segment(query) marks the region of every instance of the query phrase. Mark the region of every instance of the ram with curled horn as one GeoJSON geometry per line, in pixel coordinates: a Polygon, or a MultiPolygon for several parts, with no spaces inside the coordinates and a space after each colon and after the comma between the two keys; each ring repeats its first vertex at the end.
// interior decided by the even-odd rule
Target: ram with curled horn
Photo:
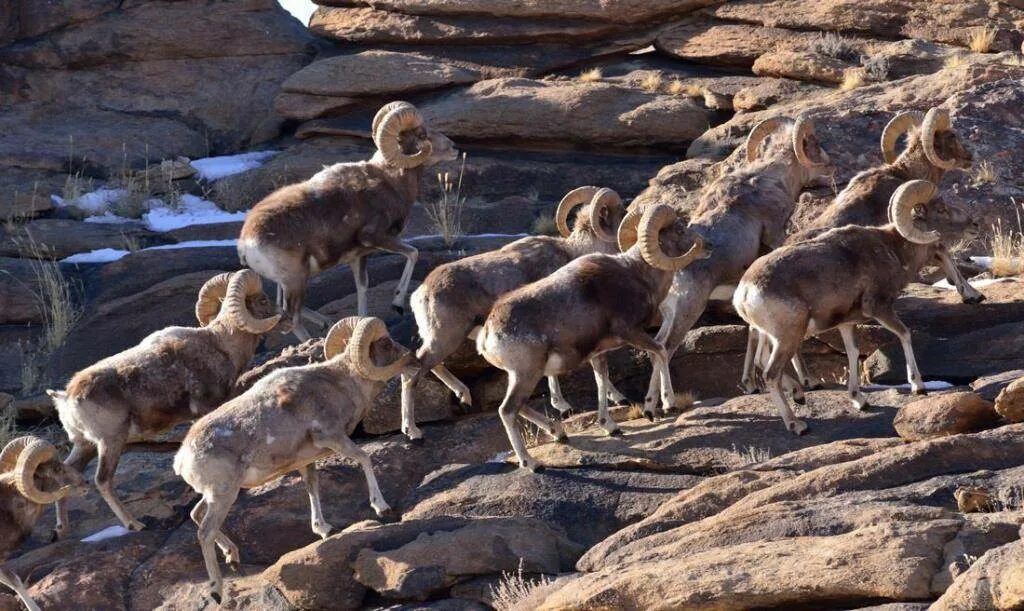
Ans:
{"type": "MultiPolygon", "coordinates": [[[[780,246],[785,238],[787,226],[801,191],[809,187],[830,183],[834,169],[829,157],[818,141],[813,120],[808,117],[772,117],[757,124],[750,133],[743,148],[734,152],[734,158],[744,154],[746,162],[719,176],[702,190],[690,227],[716,246],[710,258],[696,262],[676,274],[672,289],[663,306],[665,316],[657,336],[658,343],[664,343],[669,359],[673,356],[714,295],[722,293],[729,294],[747,267],[765,251],[780,246]]],[[[652,375],[644,406],[645,412],[653,418],[659,394],[663,392],[660,375],[652,375]]]]}
{"type": "MultiPolygon", "coordinates": [[[[951,125],[949,111],[935,106],[926,112],[906,111],[897,114],[886,124],[881,137],[881,151],[885,162],[857,173],[812,223],[787,237],[784,243],[793,244],[811,239],[829,230],[847,225],[882,226],[889,222],[889,204],[893,194],[900,185],[909,180],[927,180],[938,186],[947,172],[956,168],[966,169],[972,165],[973,156],[951,125]],[[896,146],[904,136],[907,146],[900,152],[896,146]]],[[[985,299],[984,295],[968,283],[953,259],[946,244],[935,244],[935,261],[943,270],[949,283],[955,287],[964,303],[977,304],[985,299]]],[[[766,347],[764,339],[751,332],[741,384],[747,392],[758,392],[760,384],[753,366],[754,362],[764,360],[766,347]]],[[[786,385],[799,397],[802,388],[815,388],[820,382],[811,378],[798,351],[794,361],[798,379],[787,378],[786,385]]]]}
{"type": "Polygon", "coordinates": [[[498,412],[521,467],[535,471],[542,468],[529,454],[515,418],[520,415],[560,441],[567,439],[562,424],[535,411],[525,404],[541,377],[562,375],[588,361],[594,369],[598,387],[598,423],[608,434],[616,434],[619,428],[608,412],[607,367],[603,353],[628,345],[648,353],[665,390],[661,401],[666,410],[674,400],[665,347],[647,334],[646,329],[654,321],[676,273],[707,258],[713,252],[700,235],[690,229],[673,208],[659,204],[642,212],[633,211],[623,221],[619,228],[620,254],[593,254],[578,258],[547,277],[499,297],[477,337],[477,349],[488,362],[508,373],[508,390],[498,412]]]}
{"type": "Polygon", "coordinates": [[[88,490],[88,486],[81,473],[59,461],[56,448],[48,441],[34,437],[27,436],[14,439],[0,450],[0,582],[15,592],[29,611],[39,611],[22,581],[5,562],[9,554],[19,548],[31,535],[33,527],[49,504],[57,502],[71,496],[83,496],[88,490]]]}
{"type": "Polygon", "coordinates": [[[447,137],[429,127],[417,109],[407,102],[391,102],[380,109],[372,121],[372,137],[377,150],[370,160],[329,165],[307,180],[278,189],[256,204],[245,220],[238,244],[238,252],[242,263],[278,285],[278,302],[297,337],[304,340],[310,338],[302,319],[306,317],[324,326],[330,323],[324,316],[303,307],[307,284],[313,275],[343,262],[350,265],[355,279],[358,315],[366,315],[368,282],[366,257],[375,252],[387,252],[402,255],[406,260],[393,300],[395,309],[403,309],[418,254],[417,249],[399,238],[415,201],[423,191],[426,169],[436,164],[456,159],[457,151],[447,137]]]}
{"type": "MultiPolygon", "coordinates": [[[[908,380],[914,393],[922,394],[926,391],[914,356],[909,330],[896,314],[894,304],[903,289],[934,257],[938,243],[976,237],[980,228],[965,208],[947,204],[937,197],[937,186],[926,180],[911,180],[898,187],[892,195],[889,208],[892,222],[881,227],[847,226],[831,230],[812,239],[782,247],[757,260],[744,275],[735,292],[733,303],[739,315],[771,343],[771,352],[759,365],[763,368],[765,383],[788,429],[800,435],[808,426],[794,416],[784,395],[783,366],[793,358],[807,332],[820,333],[837,327],[842,337],[852,373],[859,371],[859,355],[854,336],[855,325],[874,320],[899,337],[907,363],[908,380]]],[[[868,405],[859,387],[859,377],[854,373],[848,380],[850,399],[858,410],[868,405]]]]}
{"type": "MultiPolygon", "coordinates": [[[[250,269],[213,276],[200,289],[195,311],[200,327],[169,327],[151,334],[134,347],[104,359],[75,374],[64,391],[48,390],[73,447],[65,463],[81,472],[98,455],[95,483],[104,500],[126,528],[141,529],[144,525],[133,517],[114,492],[113,479],[121,454],[129,443],[149,440],[176,425],[193,420],[215,408],[231,396],[236,379],[248,367],[262,336],[278,324],[280,316],[264,292],[259,276],[250,269]]],[[[56,536],[62,537],[68,529],[66,503],[58,501],[56,536]]]]}
{"type": "Polygon", "coordinates": [[[260,486],[290,471],[300,472],[310,497],[313,532],[326,539],[333,528],[323,519],[315,461],[334,453],[353,459],[362,467],[368,484],[370,504],[379,516],[390,510],[376,481],[369,456],[349,437],[371,408],[375,397],[383,390],[385,382],[399,374],[413,356],[409,351],[391,339],[383,322],[378,318],[352,317],[339,321],[330,330],[324,342],[324,362],[298,367],[279,369],[260,379],[248,390],[197,421],[189,431],[174,461],[174,470],[203,497],[191,513],[198,526],[198,536],[209,578],[211,596],[220,603],[222,596],[222,578],[215,547],[220,547],[228,564],[236,567],[240,562],[238,547],[221,531],[221,526],[240,489],[260,486]]]}
{"type": "MultiPolygon", "coordinates": [[[[618,251],[615,232],[625,212],[621,198],[613,190],[583,185],[568,192],[559,203],[554,217],[561,237],[533,236],[520,239],[497,250],[468,257],[436,267],[412,295],[411,305],[423,343],[416,353],[418,370],[402,379],[402,431],[412,439],[421,439],[422,433],[415,423],[414,413],[415,391],[422,377],[431,371],[465,404],[471,404],[470,390],[445,367],[444,363],[475,331],[500,296],[521,286],[545,277],[574,259],[590,253],[614,253],[618,251]],[[575,217],[570,230],[570,218],[575,210],[575,217]]],[[[571,406],[562,396],[557,376],[548,377],[552,406],[560,413],[571,411],[571,406]]],[[[625,398],[608,382],[607,398],[618,402],[625,398]]]]}

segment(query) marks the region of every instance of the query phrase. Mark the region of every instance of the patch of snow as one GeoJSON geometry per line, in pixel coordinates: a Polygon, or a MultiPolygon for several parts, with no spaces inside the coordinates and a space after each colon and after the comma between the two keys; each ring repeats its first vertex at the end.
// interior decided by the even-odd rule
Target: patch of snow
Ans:
{"type": "Polygon", "coordinates": [[[157,207],[144,214],[142,219],[146,227],[157,232],[165,232],[189,226],[240,221],[245,220],[246,212],[227,212],[222,210],[214,203],[191,194],[183,194],[176,208],[162,207],[157,207]]]}
{"type": "Polygon", "coordinates": [[[195,169],[201,179],[212,182],[228,176],[248,171],[259,167],[268,159],[276,155],[279,151],[258,151],[228,156],[219,156],[193,160],[189,163],[195,169]]]}
{"type": "MultiPolygon", "coordinates": [[[[970,285],[975,288],[980,288],[996,284],[1016,281],[1012,278],[994,278],[992,279],[985,279],[974,281],[969,281],[970,285]]],[[[931,285],[931,286],[942,289],[955,290],[955,286],[950,284],[947,279],[943,279],[931,285]]]]}
{"type": "Polygon", "coordinates": [[[83,539],[81,539],[81,542],[90,543],[94,543],[123,536],[131,533],[132,531],[120,525],[117,525],[106,528],[83,539]]]}
{"type": "Polygon", "coordinates": [[[74,254],[62,260],[61,262],[68,263],[106,263],[116,261],[130,253],[128,250],[124,250],[108,248],[104,248],[86,252],[74,254]]]}
{"type": "Polygon", "coordinates": [[[140,222],[136,219],[133,219],[119,216],[108,211],[101,214],[87,217],[83,221],[87,223],[106,224],[136,224],[140,222]]]}
{"type": "Polygon", "coordinates": [[[513,451],[505,451],[498,453],[493,457],[486,462],[490,463],[504,463],[513,455],[513,451]]]}
{"type": "MultiPolygon", "coordinates": [[[[869,391],[874,391],[890,389],[894,389],[908,390],[912,387],[906,383],[897,385],[875,384],[862,385],[860,390],[869,391]]],[[[944,381],[926,381],[924,384],[925,389],[931,391],[944,390],[954,387],[954,384],[944,381]]]]}
{"type": "MultiPolygon", "coordinates": [[[[65,263],[107,263],[116,261],[127,255],[131,251],[107,248],[76,254],[61,260],[65,263]]],[[[153,246],[137,251],[170,250],[209,247],[237,247],[237,240],[233,239],[223,240],[199,240],[153,246]]]]}
{"type": "Polygon", "coordinates": [[[91,192],[82,195],[72,200],[67,200],[57,195],[51,195],[51,199],[55,205],[59,207],[74,206],[88,212],[96,214],[105,213],[111,204],[116,202],[125,196],[128,193],[123,189],[112,189],[103,187],[91,192]]]}
{"type": "Polygon", "coordinates": [[[237,247],[237,239],[225,239],[223,240],[199,240],[168,244],[155,246],[144,249],[148,251],[153,250],[170,250],[190,248],[213,247],[237,247]]]}

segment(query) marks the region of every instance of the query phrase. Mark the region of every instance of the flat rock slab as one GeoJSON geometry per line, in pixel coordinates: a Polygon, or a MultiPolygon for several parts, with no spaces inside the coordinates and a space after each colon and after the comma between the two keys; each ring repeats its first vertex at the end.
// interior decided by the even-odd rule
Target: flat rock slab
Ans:
{"type": "Polygon", "coordinates": [[[371,2],[363,0],[321,0],[318,4],[325,6],[362,6],[371,5],[379,9],[407,14],[436,16],[449,15],[475,15],[537,19],[579,19],[631,23],[645,21],[660,17],[684,14],[716,3],[717,0],[568,0],[554,4],[545,0],[528,0],[511,3],[491,0],[375,0],[371,2]]]}
{"type": "Polygon", "coordinates": [[[463,91],[428,102],[422,106],[423,115],[436,127],[454,139],[493,140],[510,138],[539,141],[559,141],[613,145],[617,147],[667,145],[690,141],[703,133],[710,121],[710,112],[687,98],[652,94],[601,82],[583,82],[563,80],[496,79],[478,83],[463,91]]]}
{"type": "Polygon", "coordinates": [[[415,53],[402,53],[379,50],[371,50],[352,54],[335,56],[316,61],[295,73],[282,84],[282,92],[341,97],[382,96],[398,96],[406,93],[440,88],[451,85],[469,83],[481,79],[479,71],[456,66],[441,59],[415,53]]]}
{"type": "Polygon", "coordinates": [[[999,419],[992,402],[986,400],[971,392],[967,391],[943,394],[918,400],[903,406],[897,414],[893,424],[901,437],[909,441],[914,441],[983,430],[995,426],[999,419]]]}

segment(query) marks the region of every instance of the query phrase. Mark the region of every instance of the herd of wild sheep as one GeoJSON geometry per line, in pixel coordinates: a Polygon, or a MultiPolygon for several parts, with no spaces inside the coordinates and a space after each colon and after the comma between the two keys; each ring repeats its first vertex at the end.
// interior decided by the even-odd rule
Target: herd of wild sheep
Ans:
{"type": "MultiPolygon", "coordinates": [[[[67,498],[87,493],[83,470],[96,457],[95,487],[125,528],[144,528],[117,496],[112,480],[126,443],[148,439],[178,424],[195,420],[175,458],[174,469],[202,498],[192,510],[214,600],[223,598],[217,547],[229,565],[240,563],[239,549],[220,528],[241,489],[259,486],[291,471],[299,471],[310,496],[313,532],[326,538],[332,530],[322,516],[315,461],[334,453],[356,460],[365,472],[371,506],[381,516],[388,511],[367,453],[349,438],[389,379],[401,376],[402,432],[414,441],[423,437],[414,419],[413,391],[429,370],[467,404],[469,390],[443,364],[468,337],[490,364],[507,372],[509,388],[498,411],[520,466],[535,472],[544,468],[530,456],[515,419],[520,415],[560,441],[567,437],[561,424],[525,404],[542,377],[547,377],[552,405],[560,414],[570,409],[559,388],[558,377],[589,361],[597,380],[598,425],[609,435],[621,434],[607,407],[624,399],[609,378],[606,353],[627,344],[650,354],[653,370],[643,412],[652,420],[675,403],[669,361],[710,300],[726,293],[750,330],[742,384],[750,393],[766,389],[790,432],[802,434],[808,426],[793,415],[788,400],[802,401],[805,388],[814,387],[798,351],[804,338],[836,327],[841,333],[850,362],[849,394],[857,410],[867,405],[859,387],[854,325],[875,319],[901,340],[913,392],[924,393],[907,329],[892,307],[899,293],[923,266],[937,260],[966,303],[984,299],[963,279],[944,246],[979,231],[968,211],[941,201],[938,186],[947,170],[969,167],[971,156],[942,108],[896,114],[880,136],[885,163],[859,172],[809,228],[787,237],[786,227],[802,189],[831,178],[834,168],[809,118],[772,118],[759,123],[746,138],[744,162],[707,183],[689,220],[668,204],[627,208],[612,189],[583,186],[568,192],[556,210],[558,237],[534,236],[435,268],[409,299],[423,342],[415,353],[393,341],[381,320],[367,316],[367,256],[376,251],[399,253],[407,259],[393,303],[404,306],[418,251],[399,237],[422,188],[426,167],[457,158],[452,141],[429,127],[412,104],[394,101],[377,112],[371,128],[377,151],[369,161],[330,165],[306,181],[281,188],[257,204],[246,219],[237,247],[244,270],[212,277],[200,290],[195,308],[199,327],[171,327],[151,334],[138,345],[78,372],[63,391],[50,391],[73,449],[61,463],[52,444],[29,436],[15,439],[0,454],[0,553],[5,555],[25,541],[46,505],[56,503],[56,538],[68,534],[67,498]],[[325,334],[324,362],[274,371],[239,396],[232,396],[236,379],[247,369],[263,335],[275,330],[309,338],[303,319],[327,327],[332,322],[302,306],[310,276],[343,262],[352,266],[360,315],[335,322],[325,334]],[[263,278],[278,284],[276,304],[263,293],[263,278]]],[[[29,609],[37,609],[17,575],[0,563],[0,581],[15,591],[29,609]]]]}

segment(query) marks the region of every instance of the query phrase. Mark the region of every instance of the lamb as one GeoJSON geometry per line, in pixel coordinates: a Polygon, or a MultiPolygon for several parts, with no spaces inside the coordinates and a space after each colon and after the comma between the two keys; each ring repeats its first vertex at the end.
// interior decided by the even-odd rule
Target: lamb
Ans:
{"type": "Polygon", "coordinates": [[[190,514],[198,526],[198,537],[209,576],[211,596],[219,603],[222,597],[222,577],[213,544],[220,547],[228,564],[236,567],[240,562],[238,548],[220,529],[241,488],[258,487],[290,471],[300,472],[310,498],[313,532],[326,539],[332,529],[322,515],[315,461],[335,453],[354,459],[362,467],[368,484],[370,504],[379,516],[390,511],[376,481],[369,456],[349,438],[370,408],[374,397],[383,389],[384,382],[398,374],[411,358],[411,352],[391,340],[383,322],[376,318],[348,317],[333,325],[324,342],[325,362],[273,371],[244,393],[198,420],[191,428],[174,460],[174,470],[203,497],[190,514]]]}
{"type": "MultiPolygon", "coordinates": [[[[556,223],[561,237],[533,236],[520,239],[497,250],[469,257],[436,267],[412,295],[411,304],[423,344],[417,351],[418,370],[412,376],[403,376],[402,393],[403,432],[412,439],[423,438],[414,420],[413,392],[422,377],[430,371],[452,390],[465,405],[472,404],[469,389],[446,369],[443,363],[483,322],[498,296],[524,285],[543,278],[577,257],[594,252],[613,253],[618,251],[615,232],[625,213],[622,201],[614,191],[585,185],[572,190],[563,197],[556,211],[556,223]],[[572,229],[568,229],[568,219],[572,210],[581,206],[572,229]]],[[[572,409],[562,396],[557,378],[552,375],[549,379],[552,406],[561,413],[572,409]]],[[[622,394],[609,385],[608,390],[613,401],[623,400],[622,394]]]]}
{"type": "Polygon", "coordinates": [[[356,283],[358,314],[367,315],[367,281],[366,257],[375,250],[400,254],[407,260],[393,299],[393,306],[401,312],[418,255],[417,249],[399,239],[411,209],[422,191],[425,167],[456,159],[458,152],[448,138],[426,126],[420,112],[408,102],[391,102],[379,110],[372,123],[373,140],[378,149],[369,161],[330,165],[306,181],[280,188],[256,204],[245,220],[238,243],[238,253],[242,263],[278,284],[278,302],[297,337],[304,341],[310,337],[301,320],[303,314],[326,326],[330,322],[317,313],[303,309],[306,287],[311,276],[340,263],[350,263],[356,283]]]}
{"type": "Polygon", "coordinates": [[[574,260],[547,277],[506,294],[497,300],[477,337],[477,349],[489,363],[508,372],[508,390],[498,411],[520,466],[535,472],[543,468],[529,454],[515,420],[519,414],[561,442],[567,438],[561,423],[547,418],[524,404],[542,376],[562,375],[589,359],[595,370],[599,391],[599,424],[616,427],[607,411],[606,375],[597,356],[626,344],[650,353],[655,375],[662,377],[662,404],[667,411],[672,405],[673,395],[665,347],[647,335],[645,329],[655,318],[676,273],[696,260],[708,258],[709,251],[700,235],[690,230],[671,207],[661,204],[650,207],[642,214],[633,210],[619,227],[620,254],[591,254],[574,260]],[[670,257],[667,252],[684,253],[670,257]]]}
{"type": "MultiPolygon", "coordinates": [[[[760,122],[749,134],[746,145],[747,164],[718,178],[704,189],[690,227],[716,246],[712,256],[686,268],[677,274],[665,306],[667,313],[655,340],[665,345],[669,360],[681,344],[686,334],[703,312],[716,286],[735,284],[749,265],[763,252],[780,246],[785,238],[787,225],[797,198],[804,187],[830,178],[834,170],[828,155],[820,146],[814,134],[814,123],[808,118],[792,119],[777,117],[760,122]],[[761,153],[761,145],[766,143],[765,151],[761,153]]],[[[649,414],[658,397],[660,376],[652,376],[645,402],[645,409],[649,414]]]]}
{"type": "Polygon", "coordinates": [[[58,461],[56,448],[47,441],[29,436],[13,439],[0,452],[0,582],[15,592],[29,611],[40,611],[20,579],[3,561],[9,553],[18,548],[30,535],[34,525],[48,505],[70,496],[83,496],[89,490],[86,481],[78,471],[58,461]]]}
{"type": "Polygon", "coordinates": [[[772,350],[764,368],[766,385],[788,430],[801,435],[808,426],[793,415],[782,393],[783,366],[793,356],[807,333],[815,334],[837,327],[845,343],[851,374],[848,381],[850,398],[857,409],[863,409],[867,403],[859,388],[858,369],[858,351],[854,336],[854,326],[873,318],[899,338],[906,358],[909,382],[914,393],[925,394],[924,384],[915,360],[909,331],[895,313],[894,303],[902,290],[933,257],[938,243],[978,235],[978,223],[961,207],[948,205],[935,197],[938,189],[927,180],[912,180],[900,186],[891,197],[890,214],[894,223],[880,227],[848,226],[831,230],[811,240],[782,247],[757,260],[743,276],[734,295],[733,303],[740,316],[770,342],[772,350]]]}
{"type": "MultiPolygon", "coordinates": [[[[133,517],[113,492],[113,479],[121,454],[129,442],[146,440],[180,423],[190,421],[212,410],[230,397],[235,380],[251,361],[261,337],[276,326],[281,316],[263,292],[259,276],[250,269],[220,274],[207,281],[200,290],[196,306],[199,328],[169,327],[151,334],[136,346],[102,360],[75,374],[64,391],[47,390],[55,403],[61,422],[74,447],[64,463],[82,472],[98,451],[99,464],[95,476],[96,488],[125,528],[140,530],[145,526],[133,517]]],[[[67,529],[66,503],[58,502],[56,537],[61,538],[67,529]]]]}
{"type": "MultiPolygon", "coordinates": [[[[886,125],[881,138],[881,147],[885,164],[867,169],[854,176],[829,207],[809,226],[788,236],[785,243],[791,244],[810,239],[828,230],[850,224],[880,226],[888,223],[888,205],[894,191],[907,180],[924,179],[938,185],[945,174],[953,168],[969,168],[974,157],[951,128],[949,111],[936,107],[925,113],[910,111],[899,113],[886,125]],[[897,154],[897,140],[906,133],[909,145],[901,154],[897,154]]],[[[964,303],[979,303],[986,298],[965,280],[942,243],[936,245],[936,257],[951,284],[955,285],[964,303]]],[[[754,332],[750,336],[741,385],[748,393],[758,391],[752,370],[754,346],[763,351],[763,343],[754,332]]],[[[798,352],[795,362],[800,385],[807,389],[814,386],[798,352]]]]}

